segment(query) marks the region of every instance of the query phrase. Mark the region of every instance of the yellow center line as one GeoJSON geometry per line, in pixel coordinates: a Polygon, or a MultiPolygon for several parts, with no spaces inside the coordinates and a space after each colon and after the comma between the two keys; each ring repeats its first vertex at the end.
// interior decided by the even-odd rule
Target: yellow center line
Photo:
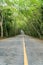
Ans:
{"type": "Polygon", "coordinates": [[[24,56],[24,65],[28,65],[28,62],[26,50],[24,39],[23,37],[23,44],[24,56]]]}

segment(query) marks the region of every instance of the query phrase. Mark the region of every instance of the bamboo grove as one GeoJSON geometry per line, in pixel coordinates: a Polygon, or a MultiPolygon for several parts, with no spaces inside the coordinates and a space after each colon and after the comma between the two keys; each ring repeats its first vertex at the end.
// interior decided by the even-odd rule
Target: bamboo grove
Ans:
{"type": "MultiPolygon", "coordinates": [[[[29,35],[34,37],[43,38],[43,0],[0,0],[0,22],[4,21],[3,22],[2,27],[3,25],[3,37],[7,37],[14,36],[20,34],[21,29],[26,33],[24,34],[29,35]]],[[[0,28],[0,37],[1,35],[1,26],[0,28]]]]}

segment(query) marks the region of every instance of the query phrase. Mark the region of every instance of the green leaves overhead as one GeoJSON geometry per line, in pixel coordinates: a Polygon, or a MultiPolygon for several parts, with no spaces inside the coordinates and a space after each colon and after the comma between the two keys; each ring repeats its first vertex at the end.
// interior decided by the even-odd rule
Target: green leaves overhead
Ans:
{"type": "Polygon", "coordinates": [[[21,29],[23,29],[25,33],[26,34],[37,37],[42,38],[43,34],[43,30],[42,32],[43,28],[43,0],[0,0],[0,10],[3,9],[3,13],[2,11],[3,15],[3,18],[4,22],[8,22],[6,24],[7,27],[5,27],[7,30],[8,32],[10,28],[10,32],[12,29],[13,33],[11,33],[11,34],[15,33],[16,35],[16,33],[19,29],[19,33],[21,29]],[[12,25],[11,26],[11,24],[12,24],[12,25]],[[15,31],[14,32],[14,30],[15,30],[15,31]]]}

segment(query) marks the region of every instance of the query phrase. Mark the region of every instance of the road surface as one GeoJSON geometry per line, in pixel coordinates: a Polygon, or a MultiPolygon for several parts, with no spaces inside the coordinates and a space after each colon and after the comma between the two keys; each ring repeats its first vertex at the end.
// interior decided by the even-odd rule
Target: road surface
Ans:
{"type": "Polygon", "coordinates": [[[2,40],[0,40],[0,65],[43,65],[43,41],[35,39],[25,35],[23,36],[24,35],[20,35],[16,37],[15,37],[2,40]]]}

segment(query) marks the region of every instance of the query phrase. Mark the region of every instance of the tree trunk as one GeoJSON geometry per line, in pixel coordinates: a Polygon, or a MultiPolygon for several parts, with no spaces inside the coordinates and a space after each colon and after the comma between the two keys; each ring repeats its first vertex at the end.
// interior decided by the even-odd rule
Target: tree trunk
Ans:
{"type": "Polygon", "coordinates": [[[3,37],[3,27],[2,22],[0,22],[1,32],[1,37],[3,37]]]}

